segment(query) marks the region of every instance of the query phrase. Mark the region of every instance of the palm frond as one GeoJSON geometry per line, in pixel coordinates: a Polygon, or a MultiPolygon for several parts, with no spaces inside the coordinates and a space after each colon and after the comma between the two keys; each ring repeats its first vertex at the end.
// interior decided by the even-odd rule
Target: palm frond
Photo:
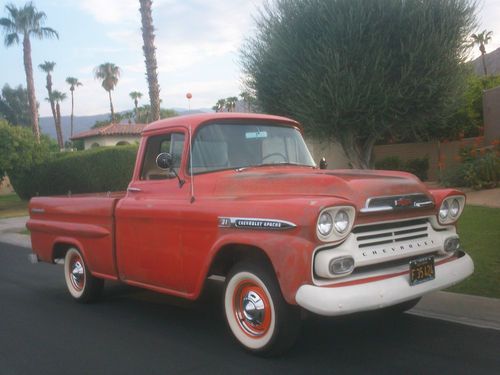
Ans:
{"type": "Polygon", "coordinates": [[[47,39],[55,38],[59,39],[59,34],[54,29],[47,27],[43,27],[36,29],[31,29],[30,34],[40,39],[49,38],[47,39]]]}
{"type": "Polygon", "coordinates": [[[10,46],[14,44],[18,44],[20,40],[19,41],[19,37],[17,33],[6,34],[4,41],[5,46],[9,47],[10,46]]]}
{"type": "Polygon", "coordinates": [[[44,61],[44,63],[43,64],[39,64],[38,67],[43,71],[47,73],[49,73],[53,71],[56,64],[55,62],[51,61],[44,61]]]}

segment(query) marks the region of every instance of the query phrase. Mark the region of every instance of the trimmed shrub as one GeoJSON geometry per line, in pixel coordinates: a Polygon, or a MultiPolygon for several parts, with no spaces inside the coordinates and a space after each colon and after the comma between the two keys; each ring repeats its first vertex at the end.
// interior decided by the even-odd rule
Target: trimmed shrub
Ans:
{"type": "Polygon", "coordinates": [[[493,188],[499,185],[500,181],[500,141],[494,141],[492,145],[487,147],[481,148],[474,146],[463,147],[460,151],[460,156],[462,163],[460,167],[445,175],[442,182],[447,186],[456,186],[471,187],[476,190],[493,188]]]}
{"type": "Polygon", "coordinates": [[[428,178],[429,161],[427,157],[421,158],[410,159],[405,162],[401,161],[400,157],[394,156],[390,156],[375,162],[375,169],[384,170],[392,170],[403,171],[411,173],[417,176],[421,180],[425,182],[428,178]]]}
{"type": "Polygon", "coordinates": [[[16,192],[23,199],[28,199],[36,195],[45,196],[83,193],[89,193],[125,190],[132,176],[137,150],[137,146],[100,148],[77,152],[53,154],[49,159],[29,169],[14,171],[9,171],[9,176],[16,192]]]}

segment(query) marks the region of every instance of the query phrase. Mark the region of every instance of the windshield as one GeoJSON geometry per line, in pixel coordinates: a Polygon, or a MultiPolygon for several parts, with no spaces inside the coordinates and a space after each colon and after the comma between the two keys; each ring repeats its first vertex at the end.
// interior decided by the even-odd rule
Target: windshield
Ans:
{"type": "Polygon", "coordinates": [[[197,132],[193,143],[192,154],[192,172],[195,174],[226,169],[285,164],[300,165],[314,168],[315,164],[299,131],[289,126],[252,124],[234,124],[226,123],[222,124],[212,123],[204,126],[197,132]]]}

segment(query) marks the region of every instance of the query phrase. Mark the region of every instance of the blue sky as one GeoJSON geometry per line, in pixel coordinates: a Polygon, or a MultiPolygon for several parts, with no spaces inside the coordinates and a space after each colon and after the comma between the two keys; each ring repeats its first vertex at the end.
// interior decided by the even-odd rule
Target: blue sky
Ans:
{"type": "MultiPolygon", "coordinates": [[[[60,34],[60,40],[33,40],[33,61],[37,99],[40,103],[40,116],[50,116],[49,104],[43,100],[46,96],[44,73],[38,69],[38,65],[46,60],[57,62],[54,74],[54,88],[70,94],[64,79],[69,76],[77,77],[83,84],[75,93],[75,115],[86,115],[107,113],[109,109],[107,93],[93,77],[93,69],[103,62],[113,62],[122,69],[121,78],[113,93],[115,111],[129,110],[134,106],[128,94],[132,91],[141,91],[144,95],[141,103],[145,105],[148,101],[140,25],[139,0],[34,0],[35,6],[47,14],[46,26],[55,28],[60,34]]],[[[253,32],[253,16],[264,0],[153,0],[153,7],[161,97],[163,107],[188,107],[185,93],[192,92],[191,108],[213,107],[218,98],[238,95],[241,91],[241,70],[238,62],[239,50],[244,37],[253,32]]],[[[1,44],[0,49],[0,87],[7,83],[12,86],[26,85],[22,57],[22,46],[13,46],[7,49],[1,44]]],[[[480,29],[494,30],[493,40],[487,47],[488,52],[500,47],[500,0],[483,0],[479,15],[480,29]]],[[[21,7],[26,1],[0,1],[0,16],[5,17],[4,4],[13,3],[21,7]]],[[[70,99],[62,103],[62,111],[65,116],[70,113],[70,99]]]]}

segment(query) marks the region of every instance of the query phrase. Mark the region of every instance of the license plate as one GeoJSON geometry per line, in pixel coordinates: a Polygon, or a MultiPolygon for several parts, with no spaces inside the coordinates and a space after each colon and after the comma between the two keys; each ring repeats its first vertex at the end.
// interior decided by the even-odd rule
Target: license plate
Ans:
{"type": "Polygon", "coordinates": [[[409,274],[410,276],[410,284],[411,286],[415,285],[431,280],[435,279],[435,274],[434,257],[430,256],[412,260],[409,262],[410,270],[409,274]]]}

